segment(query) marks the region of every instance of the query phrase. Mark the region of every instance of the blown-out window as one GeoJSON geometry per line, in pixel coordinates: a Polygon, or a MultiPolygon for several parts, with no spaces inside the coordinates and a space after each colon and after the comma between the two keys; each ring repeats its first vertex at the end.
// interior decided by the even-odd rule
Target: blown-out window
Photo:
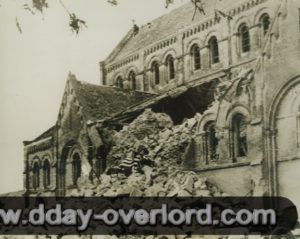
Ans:
{"type": "Polygon", "coordinates": [[[195,70],[199,70],[201,67],[201,62],[200,49],[198,45],[196,44],[192,46],[191,50],[191,54],[193,66],[194,71],[195,70]]]}
{"type": "Polygon", "coordinates": [[[136,76],[134,72],[132,70],[129,74],[129,78],[128,76],[129,79],[130,87],[132,90],[136,90],[136,76]]]}
{"type": "Polygon", "coordinates": [[[72,175],[73,185],[77,185],[77,182],[81,175],[81,162],[80,155],[77,153],[76,152],[73,156],[72,167],[72,175]]]}
{"type": "Polygon", "coordinates": [[[159,65],[156,61],[152,63],[151,69],[154,81],[154,82],[157,86],[160,82],[160,74],[159,69],[159,65]]]}
{"type": "Polygon", "coordinates": [[[239,113],[232,118],[232,139],[233,153],[233,157],[234,161],[237,157],[243,157],[247,156],[248,147],[247,146],[247,125],[245,116],[239,113]]]}
{"type": "Polygon", "coordinates": [[[97,157],[96,157],[97,159],[95,163],[96,176],[99,177],[103,172],[104,174],[104,172],[106,168],[106,163],[107,151],[104,146],[100,146],[97,150],[97,157]]]}
{"type": "Polygon", "coordinates": [[[220,62],[219,51],[218,41],[216,37],[214,36],[210,38],[208,45],[209,45],[210,59],[210,63],[213,64],[218,63],[220,62]]]}
{"type": "Polygon", "coordinates": [[[36,161],[33,166],[33,179],[32,181],[33,189],[35,189],[39,188],[40,184],[39,180],[40,176],[40,170],[39,165],[36,161]]]}
{"type": "Polygon", "coordinates": [[[270,18],[268,14],[265,14],[261,17],[260,22],[262,30],[263,37],[265,35],[266,35],[270,27],[271,22],[270,18]]]}
{"type": "Polygon", "coordinates": [[[50,164],[48,160],[45,160],[43,168],[43,178],[44,176],[43,180],[44,186],[46,189],[49,185],[50,186],[51,181],[50,176],[51,178],[50,171],[50,164]]]}
{"type": "Polygon", "coordinates": [[[204,149],[206,164],[208,164],[212,161],[214,161],[218,159],[217,152],[218,140],[216,136],[215,122],[211,121],[212,122],[209,122],[205,125],[204,130],[205,131],[203,143],[204,143],[203,147],[204,149]]]}
{"type": "Polygon", "coordinates": [[[240,38],[241,50],[243,53],[248,52],[249,52],[251,47],[250,46],[250,35],[248,26],[246,24],[242,24],[239,28],[239,34],[240,38]]]}
{"type": "Polygon", "coordinates": [[[121,76],[119,76],[116,81],[116,85],[115,83],[116,87],[123,89],[121,88],[124,88],[123,81],[123,80],[121,76]]]}
{"type": "Polygon", "coordinates": [[[170,55],[167,57],[166,64],[168,72],[168,78],[169,80],[173,80],[175,77],[175,65],[173,56],[170,55]]]}

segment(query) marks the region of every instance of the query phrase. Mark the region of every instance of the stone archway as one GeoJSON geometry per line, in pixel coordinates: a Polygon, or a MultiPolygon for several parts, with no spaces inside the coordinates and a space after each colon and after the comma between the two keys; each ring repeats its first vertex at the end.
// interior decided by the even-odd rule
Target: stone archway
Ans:
{"type": "Polygon", "coordinates": [[[74,141],[70,141],[63,147],[60,159],[58,162],[57,175],[57,195],[60,196],[65,196],[66,188],[67,164],[68,158],[70,155],[72,149],[76,143],[74,141]]]}
{"type": "Polygon", "coordinates": [[[283,196],[288,198],[294,202],[295,204],[300,206],[300,196],[298,192],[300,185],[300,176],[299,172],[300,168],[300,76],[296,76],[288,81],[279,91],[275,96],[269,115],[267,124],[269,127],[267,130],[267,149],[266,153],[267,159],[267,167],[269,190],[269,194],[273,196],[283,196]]]}

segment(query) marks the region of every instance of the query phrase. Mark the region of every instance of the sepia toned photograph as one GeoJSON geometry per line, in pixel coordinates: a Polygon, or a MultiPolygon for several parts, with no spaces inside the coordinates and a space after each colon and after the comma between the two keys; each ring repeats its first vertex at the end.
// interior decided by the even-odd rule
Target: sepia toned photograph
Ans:
{"type": "MultiPolygon", "coordinates": [[[[145,238],[150,239],[217,238],[248,238],[255,231],[255,238],[300,238],[300,226],[297,215],[300,211],[300,0],[294,0],[30,0],[0,0],[0,102],[1,106],[0,131],[0,238],[145,238]],[[30,230],[22,236],[8,231],[4,207],[11,200],[16,206],[21,198],[78,198],[89,200],[90,205],[106,205],[104,201],[96,202],[94,198],[115,198],[128,197],[128,204],[122,201],[117,205],[136,205],[140,203],[129,198],[192,199],[210,198],[226,208],[223,199],[227,198],[233,207],[233,197],[285,200],[284,206],[277,203],[252,207],[259,209],[274,210],[274,221],[270,213],[268,218],[274,225],[266,235],[260,229],[251,227],[263,217],[256,220],[256,213],[230,211],[236,223],[246,228],[240,236],[237,231],[215,232],[208,235],[182,227],[178,232],[158,230],[157,234],[145,229],[145,234],[129,229],[129,233],[87,233],[83,235],[89,224],[78,208],[76,216],[82,224],[78,232],[56,234],[48,227],[47,232],[30,230]]],[[[188,213],[175,211],[165,216],[169,224],[183,225],[188,213]]],[[[228,216],[221,213],[221,223],[207,221],[196,215],[199,224],[217,227],[229,226],[228,216]]],[[[145,221],[158,223],[149,211],[145,217],[145,212],[131,215],[139,226],[145,221]]],[[[118,226],[123,216],[111,210],[99,218],[110,226],[115,216],[118,226]]],[[[198,215],[206,214],[210,208],[208,203],[198,215]]],[[[35,215],[28,221],[34,226],[35,215]]],[[[81,202],[69,201],[70,206],[81,202]]],[[[163,222],[163,204],[160,213],[163,222]]]]}

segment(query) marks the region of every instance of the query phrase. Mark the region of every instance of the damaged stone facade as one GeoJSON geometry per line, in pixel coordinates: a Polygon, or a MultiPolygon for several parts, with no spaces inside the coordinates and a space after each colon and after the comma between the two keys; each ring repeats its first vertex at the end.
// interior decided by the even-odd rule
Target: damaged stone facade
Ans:
{"type": "Polygon", "coordinates": [[[87,187],[87,195],[117,195],[122,194],[137,195],[129,189],[121,189],[131,177],[137,177],[142,189],[142,195],[174,195],[175,189],[168,189],[168,179],[163,179],[162,191],[155,186],[155,192],[149,193],[147,187],[154,187],[156,177],[178,177],[170,171],[193,175],[192,183],[186,186],[188,193],[184,194],[180,187],[176,195],[197,195],[194,183],[207,181],[219,190],[219,195],[279,195],[287,197],[300,205],[300,197],[297,192],[300,179],[298,171],[300,167],[299,152],[300,66],[300,2],[296,0],[224,0],[215,5],[213,1],[207,0],[205,6],[206,16],[200,14],[192,21],[193,5],[189,3],[154,21],[129,32],[106,60],[100,63],[101,73],[101,86],[91,86],[94,100],[87,100],[89,93],[81,94],[80,86],[89,84],[79,82],[70,74],[56,125],[34,141],[25,142],[25,159],[24,182],[27,194],[54,193],[60,195],[77,195],[80,187],[87,187]],[[223,12],[224,16],[215,15],[215,8],[223,12]]]}

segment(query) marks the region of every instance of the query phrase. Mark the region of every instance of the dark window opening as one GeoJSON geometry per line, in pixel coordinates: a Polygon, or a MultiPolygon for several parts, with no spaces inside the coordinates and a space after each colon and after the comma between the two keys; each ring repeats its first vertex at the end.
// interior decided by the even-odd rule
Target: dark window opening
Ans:
{"type": "Polygon", "coordinates": [[[129,77],[130,87],[132,90],[136,90],[136,76],[134,72],[132,70],[129,74],[129,77]]]}
{"type": "Polygon", "coordinates": [[[232,122],[232,131],[233,157],[234,161],[237,157],[243,157],[247,156],[248,147],[247,146],[247,125],[245,117],[241,114],[237,114],[233,117],[232,122]]]}
{"type": "Polygon", "coordinates": [[[167,57],[166,66],[167,64],[168,74],[168,78],[169,80],[173,80],[175,77],[175,67],[173,55],[172,57],[171,55],[167,57]]]}
{"type": "Polygon", "coordinates": [[[160,82],[160,78],[159,65],[157,62],[153,62],[152,65],[151,69],[154,80],[154,82],[157,86],[160,82]]]}
{"type": "Polygon", "coordinates": [[[115,83],[116,87],[123,89],[124,88],[123,81],[122,77],[119,76],[116,81],[116,85],[115,83]]]}
{"type": "Polygon", "coordinates": [[[50,165],[48,160],[47,159],[44,163],[43,170],[43,174],[44,178],[43,183],[44,181],[44,187],[46,188],[50,186],[51,182],[51,174],[50,174],[51,172],[50,165]]]}
{"type": "Polygon", "coordinates": [[[40,184],[39,177],[40,179],[40,169],[38,163],[36,163],[38,162],[34,163],[33,170],[33,189],[35,189],[39,188],[40,184]]]}
{"type": "Polygon", "coordinates": [[[218,159],[217,151],[218,141],[216,134],[215,124],[212,120],[211,122],[209,122],[205,125],[204,130],[205,131],[204,138],[203,143],[204,141],[204,147],[206,163],[207,164],[218,159]]]}
{"type": "Polygon", "coordinates": [[[268,14],[266,14],[262,16],[261,21],[262,31],[264,36],[266,35],[270,27],[271,22],[270,18],[268,14]]]}
{"type": "Polygon", "coordinates": [[[249,29],[246,24],[242,24],[239,29],[239,33],[241,42],[241,48],[242,52],[249,52],[251,47],[250,44],[250,38],[249,29]]]}
{"type": "Polygon", "coordinates": [[[101,174],[101,161],[102,159],[101,158],[97,158],[95,162],[95,165],[94,165],[96,177],[99,177],[101,174]]]}
{"type": "Polygon", "coordinates": [[[212,37],[209,41],[209,45],[210,57],[211,64],[215,64],[220,62],[219,52],[219,48],[217,39],[216,37],[212,37]]]}
{"type": "Polygon", "coordinates": [[[108,146],[101,145],[97,150],[97,158],[95,167],[96,169],[96,176],[98,177],[103,173],[105,172],[106,168],[106,160],[109,150],[110,149],[106,147],[108,146]]]}
{"type": "Polygon", "coordinates": [[[191,54],[193,62],[194,70],[199,70],[201,67],[201,62],[200,49],[198,45],[195,45],[192,47],[191,54]]]}
{"type": "Polygon", "coordinates": [[[81,175],[81,162],[80,155],[77,153],[73,155],[72,169],[73,175],[73,185],[77,185],[77,182],[81,175]]]}

